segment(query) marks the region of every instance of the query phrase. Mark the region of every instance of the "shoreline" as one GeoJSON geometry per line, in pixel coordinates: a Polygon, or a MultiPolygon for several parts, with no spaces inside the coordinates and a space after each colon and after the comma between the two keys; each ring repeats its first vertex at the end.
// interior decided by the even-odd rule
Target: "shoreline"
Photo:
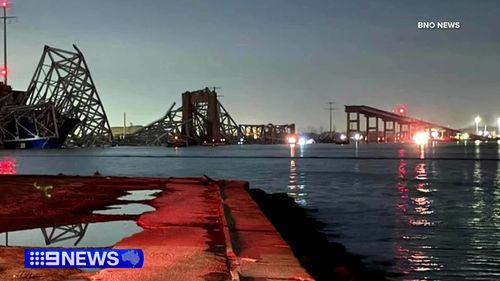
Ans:
{"type": "Polygon", "coordinates": [[[92,210],[101,209],[119,202],[117,198],[127,194],[131,190],[162,190],[153,200],[143,202],[157,209],[133,217],[126,215],[126,219],[134,219],[143,231],[123,238],[112,247],[119,248],[142,248],[145,256],[145,266],[141,269],[103,269],[97,272],[80,272],[76,270],[46,269],[24,269],[22,257],[22,247],[0,247],[0,278],[4,280],[18,280],[22,278],[36,278],[40,280],[63,280],[74,279],[97,280],[190,280],[264,280],[278,279],[313,280],[301,266],[289,247],[250,196],[248,182],[236,181],[214,181],[208,178],[130,178],[120,177],[36,176],[2,176],[3,183],[0,189],[1,232],[86,222],[124,220],[123,215],[93,215],[92,210]],[[35,185],[52,187],[49,194],[36,188],[35,185]]]}
{"type": "Polygon", "coordinates": [[[308,213],[309,211],[296,204],[293,199],[288,196],[284,193],[274,193],[270,194],[260,189],[250,189],[250,193],[253,199],[258,203],[260,208],[290,246],[302,266],[317,280],[351,280],[382,281],[390,278],[403,276],[403,274],[391,273],[383,270],[367,268],[362,261],[362,257],[348,252],[343,244],[333,242],[329,242],[326,235],[321,231],[326,225],[315,219],[308,213]]]}

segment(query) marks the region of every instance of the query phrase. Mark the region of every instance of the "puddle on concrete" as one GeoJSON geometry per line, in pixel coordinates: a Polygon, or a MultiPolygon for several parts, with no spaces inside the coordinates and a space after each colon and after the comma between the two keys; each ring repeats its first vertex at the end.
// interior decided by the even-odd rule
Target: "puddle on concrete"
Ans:
{"type": "Polygon", "coordinates": [[[138,215],[155,210],[155,208],[145,204],[133,203],[129,203],[131,204],[115,205],[111,205],[106,207],[106,209],[93,211],[94,214],[109,215],[138,215]]]}
{"type": "Polygon", "coordinates": [[[142,231],[135,221],[112,221],[110,222],[104,222],[84,224],[79,224],[45,228],[40,228],[16,231],[5,233],[0,233],[0,246],[13,246],[36,247],[61,247],[65,248],[84,247],[110,247],[126,237],[142,231]]]}
{"type": "Polygon", "coordinates": [[[124,196],[118,198],[118,200],[129,201],[134,201],[151,200],[156,198],[156,194],[157,196],[163,190],[155,189],[153,190],[130,190],[126,192],[130,194],[128,194],[124,196]]]}

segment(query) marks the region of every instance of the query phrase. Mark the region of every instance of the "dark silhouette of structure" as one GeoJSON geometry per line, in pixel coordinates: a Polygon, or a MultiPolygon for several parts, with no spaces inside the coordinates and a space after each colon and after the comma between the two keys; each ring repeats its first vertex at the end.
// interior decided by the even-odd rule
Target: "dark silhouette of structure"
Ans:
{"type": "Polygon", "coordinates": [[[295,124],[281,125],[275,125],[271,124],[263,125],[257,125],[243,124],[239,126],[241,130],[244,135],[245,142],[252,144],[278,144],[282,143],[286,140],[288,135],[295,134],[295,124]]]}
{"type": "Polygon", "coordinates": [[[237,124],[218,100],[216,91],[207,88],[191,92],[186,92],[182,94],[182,106],[177,108],[174,102],[163,117],[148,125],[140,129],[127,140],[126,143],[137,145],[192,145],[205,144],[234,143],[242,135],[237,124]]]}
{"type": "Polygon", "coordinates": [[[182,106],[176,108],[174,103],[163,117],[140,129],[123,142],[126,144],[137,145],[205,145],[245,143],[259,143],[263,144],[282,143],[286,143],[286,135],[295,132],[295,125],[238,125],[228,112],[220,102],[215,88],[211,89],[206,88],[182,94],[182,106]]]}
{"type": "Polygon", "coordinates": [[[86,62],[83,55],[75,45],[73,45],[76,52],[72,52],[45,46],[44,51],[26,94],[27,99],[26,105],[34,105],[45,102],[51,102],[58,114],[71,119],[76,119],[79,123],[69,134],[66,146],[80,146],[87,147],[107,145],[112,144],[112,135],[110,126],[103,106],[99,97],[86,62]]]}
{"type": "Polygon", "coordinates": [[[45,46],[41,59],[30,84],[27,92],[13,91],[10,86],[0,83],[0,144],[7,148],[57,148],[63,146],[75,146],[88,147],[108,145],[112,144],[112,133],[106,115],[82,53],[73,45],[77,52],[72,52],[45,46]]]}
{"type": "Polygon", "coordinates": [[[450,139],[461,133],[461,131],[418,119],[407,116],[405,110],[404,114],[398,114],[363,105],[346,105],[345,110],[347,117],[347,135],[351,136],[356,133],[363,135],[366,142],[402,142],[411,140],[415,133],[423,131],[430,132],[431,129],[436,130],[442,139],[450,139]],[[361,127],[361,115],[365,116],[365,126],[364,131],[361,127]]]}

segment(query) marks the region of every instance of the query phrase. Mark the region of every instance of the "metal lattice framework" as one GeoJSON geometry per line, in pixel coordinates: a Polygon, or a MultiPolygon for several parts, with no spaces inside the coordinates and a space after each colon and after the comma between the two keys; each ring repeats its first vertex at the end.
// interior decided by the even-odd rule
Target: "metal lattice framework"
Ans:
{"type": "Polygon", "coordinates": [[[174,110],[176,103],[174,102],[165,115],[161,118],[140,129],[133,134],[130,138],[125,141],[128,143],[134,144],[149,145],[167,145],[170,138],[174,135],[181,135],[182,117],[182,108],[180,107],[174,110]]]}
{"type": "Polygon", "coordinates": [[[66,118],[77,119],[81,121],[69,135],[65,145],[68,146],[80,146],[87,147],[107,145],[112,144],[112,138],[111,129],[105,112],[83,55],[74,44],[75,52],[68,51],[45,46],[42,56],[28,89],[26,105],[34,105],[49,102],[53,104],[56,111],[62,116],[66,118]]]}
{"type": "Polygon", "coordinates": [[[184,125],[184,129],[189,124],[192,129],[189,132],[185,133],[186,137],[192,139],[198,140],[199,143],[208,139],[209,129],[207,125],[208,121],[208,108],[209,106],[207,101],[200,101],[192,104],[192,117],[187,120],[189,123],[184,125]]]}
{"type": "Polygon", "coordinates": [[[183,124],[182,133],[189,139],[195,139],[197,144],[206,143],[236,143],[238,139],[242,136],[239,126],[230,115],[220,102],[215,91],[208,88],[195,91],[183,93],[183,124]]]}
{"type": "Polygon", "coordinates": [[[10,141],[25,141],[43,139],[47,140],[59,137],[58,126],[58,120],[54,106],[50,103],[39,103],[41,104],[22,106],[4,106],[0,111],[0,138],[6,143],[10,141]]]}
{"type": "Polygon", "coordinates": [[[242,124],[241,123],[240,127],[245,139],[245,143],[256,144],[281,144],[287,142],[287,136],[295,133],[295,124],[280,125],[266,124],[268,125],[242,124]]]}
{"type": "Polygon", "coordinates": [[[85,235],[88,227],[88,223],[86,224],[79,224],[67,225],[63,226],[51,227],[50,229],[46,228],[41,228],[42,234],[44,238],[46,245],[50,245],[64,241],[74,239],[76,239],[73,245],[76,247],[85,235]]]}
{"type": "Polygon", "coordinates": [[[213,90],[206,88],[204,89],[191,92],[186,92],[182,94],[183,101],[182,106],[175,109],[175,102],[170,108],[165,116],[150,124],[142,128],[128,138],[124,143],[138,145],[163,145],[176,143],[179,144],[200,144],[214,142],[221,143],[235,143],[242,135],[240,128],[234,120],[222,105],[217,98],[217,93],[213,90]]]}
{"type": "Polygon", "coordinates": [[[236,143],[242,136],[243,135],[241,130],[237,123],[235,121],[230,115],[220,102],[218,104],[218,108],[220,124],[222,136],[226,139],[228,143],[236,143]]]}

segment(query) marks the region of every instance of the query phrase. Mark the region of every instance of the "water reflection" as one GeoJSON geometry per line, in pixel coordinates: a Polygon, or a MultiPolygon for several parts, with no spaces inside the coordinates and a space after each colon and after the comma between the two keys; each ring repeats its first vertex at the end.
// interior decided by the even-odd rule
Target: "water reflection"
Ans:
{"type": "Polygon", "coordinates": [[[295,144],[290,144],[290,156],[291,158],[295,158],[296,156],[296,154],[297,148],[295,144]]]}
{"type": "MultiPolygon", "coordinates": [[[[396,222],[396,240],[403,239],[407,237],[399,226],[402,225],[407,211],[408,192],[407,183],[407,171],[406,169],[407,165],[405,159],[405,150],[401,148],[398,152],[400,159],[398,167],[398,181],[397,186],[398,196],[396,204],[397,209],[399,216],[397,216],[398,220],[396,222]]],[[[402,243],[395,243],[396,250],[395,251],[395,255],[396,259],[395,268],[397,272],[407,274],[408,272],[408,268],[406,256],[408,256],[408,249],[404,248],[402,243]]]]}
{"type": "Polygon", "coordinates": [[[307,194],[305,191],[305,171],[298,172],[296,163],[296,159],[291,159],[290,164],[289,181],[287,189],[287,194],[294,199],[296,203],[302,206],[307,206],[307,194]]]}
{"type": "Polygon", "coordinates": [[[475,144],[475,157],[479,159],[480,157],[481,147],[480,142],[478,143],[477,141],[475,144]]]}
{"type": "Polygon", "coordinates": [[[419,157],[420,159],[424,159],[425,157],[425,145],[419,145],[418,148],[419,157]]]}
{"type": "Polygon", "coordinates": [[[1,159],[0,160],[0,175],[13,175],[17,173],[16,166],[16,162],[14,158],[9,157],[5,157],[1,159]]]}
{"type": "Polygon", "coordinates": [[[49,228],[41,228],[41,229],[46,245],[50,245],[56,243],[67,240],[76,239],[73,245],[77,246],[78,244],[84,236],[87,230],[88,224],[75,224],[71,225],[61,226],[49,228]]]}
{"type": "MultiPolygon", "coordinates": [[[[62,226],[58,226],[46,228],[40,228],[43,239],[46,246],[59,243],[60,242],[75,239],[73,246],[77,246],[84,236],[87,230],[88,223],[84,224],[74,224],[62,226]]],[[[34,236],[34,231],[37,229],[32,229],[30,230],[24,230],[9,232],[4,232],[5,240],[5,246],[10,246],[9,241],[9,236],[15,240],[19,237],[26,233],[30,233],[30,236],[34,236]]]]}
{"type": "MultiPolygon", "coordinates": [[[[38,228],[19,230],[9,232],[9,241],[6,241],[5,246],[38,247],[60,247],[64,248],[79,247],[109,247],[126,237],[142,231],[135,221],[108,221],[104,222],[81,223],[43,228],[38,228]]],[[[0,233],[1,238],[4,233],[0,233]]]]}
{"type": "Polygon", "coordinates": [[[433,217],[434,211],[432,207],[433,203],[432,198],[432,190],[429,186],[430,182],[425,162],[419,162],[415,164],[413,177],[408,175],[408,164],[405,159],[405,149],[399,149],[399,157],[397,191],[399,195],[397,199],[398,220],[395,229],[396,233],[395,258],[396,256],[395,270],[400,273],[408,274],[425,280],[429,275],[424,272],[434,271],[440,271],[443,266],[435,256],[433,256],[431,251],[433,248],[429,239],[433,232],[433,228],[438,224],[433,217]]]}
{"type": "MultiPolygon", "coordinates": [[[[493,215],[494,221],[493,219],[493,224],[496,229],[500,228],[500,161],[497,161],[495,178],[493,184],[494,190],[493,194],[494,198],[494,201],[493,208],[494,206],[493,215]]],[[[500,144],[499,147],[500,149],[500,144]]]]}

